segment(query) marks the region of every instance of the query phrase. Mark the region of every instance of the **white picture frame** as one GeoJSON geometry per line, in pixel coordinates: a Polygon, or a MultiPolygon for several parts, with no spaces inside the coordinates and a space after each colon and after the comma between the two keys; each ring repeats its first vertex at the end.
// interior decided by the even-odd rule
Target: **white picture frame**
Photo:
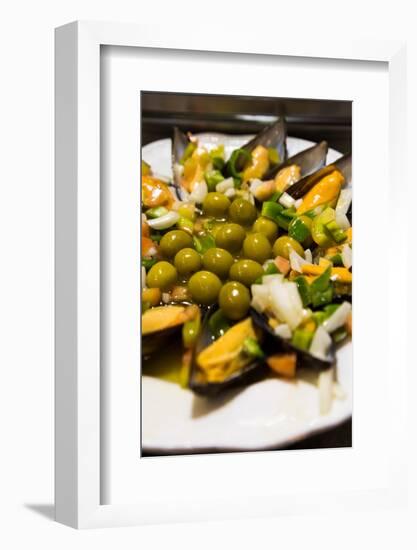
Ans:
{"type": "MultiPolygon", "coordinates": [[[[201,29],[194,35],[178,33],[166,26],[160,34],[150,27],[123,24],[75,22],[56,29],[56,78],[56,196],[55,200],[56,308],[56,494],[55,501],[57,521],[79,528],[128,525],[145,523],[274,515],[282,513],[306,513],[313,505],[315,510],[344,509],[380,505],[393,507],[404,500],[406,492],[406,475],[401,466],[405,460],[401,429],[397,430],[396,449],[389,457],[391,474],[384,487],[354,494],[342,493],[338,496],[305,492],[286,495],[285,502],[261,495],[249,506],[232,494],[226,503],[203,498],[197,507],[192,502],[179,504],[168,495],[163,504],[152,501],[152,494],[145,495],[149,500],[147,507],[130,504],[101,504],[100,447],[101,413],[100,388],[100,49],[102,45],[234,53],[342,60],[379,61],[387,63],[389,72],[390,180],[404,179],[405,131],[405,46],[402,42],[378,41],[343,41],[328,43],[324,40],[299,40],[258,35],[256,41],[249,41],[242,35],[227,33],[219,34],[214,42],[211,32],[201,29]]],[[[396,366],[398,375],[390,387],[397,396],[393,402],[397,405],[405,388],[406,360],[404,353],[396,366]]],[[[389,304],[400,315],[405,315],[405,301],[389,304]]],[[[401,407],[395,421],[404,419],[405,412],[401,407]]],[[[397,197],[404,196],[405,190],[399,191],[397,197]]]]}

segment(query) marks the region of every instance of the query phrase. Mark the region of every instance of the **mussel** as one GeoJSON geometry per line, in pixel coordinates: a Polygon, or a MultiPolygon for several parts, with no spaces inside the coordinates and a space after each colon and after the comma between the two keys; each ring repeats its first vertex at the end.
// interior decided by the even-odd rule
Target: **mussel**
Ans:
{"type": "Polygon", "coordinates": [[[210,329],[210,319],[216,312],[218,308],[209,308],[203,320],[201,332],[193,353],[189,379],[189,386],[192,391],[203,396],[215,396],[224,390],[253,383],[265,377],[269,371],[262,357],[246,356],[239,347],[247,336],[254,334],[254,327],[251,316],[237,323],[230,328],[218,339],[214,339],[213,334],[210,329]],[[224,352],[219,351],[224,344],[224,352]],[[210,356],[213,349],[213,357],[210,356]]]}
{"type": "Polygon", "coordinates": [[[323,141],[299,152],[278,165],[271,167],[262,179],[265,180],[273,179],[283,168],[294,165],[299,167],[301,176],[304,177],[320,169],[325,165],[328,149],[328,145],[326,141],[323,141]]]}
{"type": "Polygon", "coordinates": [[[352,175],[352,159],[351,154],[347,154],[336,161],[319,169],[314,172],[303,177],[291,186],[287,191],[294,199],[298,199],[302,197],[312,189],[316,183],[317,183],[322,179],[336,170],[343,175],[346,186],[350,183],[352,175]]]}
{"type": "MultiPolygon", "coordinates": [[[[238,150],[242,150],[251,155],[259,145],[265,148],[265,152],[272,149],[276,150],[278,162],[277,161],[276,166],[280,165],[287,160],[287,149],[286,145],[287,129],[284,117],[279,117],[275,122],[265,127],[255,136],[238,150]]],[[[192,149],[194,141],[186,134],[175,126],[172,141],[172,154],[173,180],[180,200],[183,195],[182,185],[183,179],[181,167],[181,162],[184,158],[187,148],[192,149]]],[[[234,160],[234,170],[239,172],[243,170],[248,159],[247,155],[239,154],[234,160]]]]}
{"type": "Polygon", "coordinates": [[[332,367],[335,361],[335,348],[333,342],[325,358],[320,358],[311,354],[310,352],[294,346],[289,339],[287,340],[276,334],[274,330],[268,322],[268,317],[264,314],[257,311],[251,307],[250,313],[253,323],[263,331],[266,336],[263,345],[263,350],[267,356],[273,355],[279,353],[297,353],[297,367],[303,367],[312,368],[319,371],[332,367]]]}
{"type": "MultiPolygon", "coordinates": [[[[278,164],[282,164],[287,158],[287,149],[286,145],[287,131],[287,125],[284,117],[279,117],[277,120],[264,128],[246,144],[240,148],[251,154],[257,146],[262,146],[268,149],[274,149],[277,151],[279,160],[278,164]]],[[[238,170],[242,170],[244,166],[245,160],[243,155],[236,160],[236,167],[238,170]]]]}
{"type": "Polygon", "coordinates": [[[156,350],[161,350],[168,339],[180,337],[183,324],[189,319],[190,308],[197,307],[186,304],[177,304],[175,305],[167,305],[154,307],[149,309],[142,314],[142,355],[145,357],[152,355],[156,350]]]}

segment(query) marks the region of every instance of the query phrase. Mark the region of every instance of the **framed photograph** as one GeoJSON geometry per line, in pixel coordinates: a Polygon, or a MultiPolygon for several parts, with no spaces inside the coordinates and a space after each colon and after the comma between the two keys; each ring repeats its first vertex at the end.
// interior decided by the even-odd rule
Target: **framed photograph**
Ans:
{"type": "Polygon", "coordinates": [[[132,25],[75,22],[56,29],[56,520],[78,528],[146,523],[265,516],[321,510],[339,510],[401,505],[406,497],[404,396],[406,377],[405,331],[397,320],[405,317],[405,268],[406,241],[398,248],[399,209],[406,192],[397,182],[405,177],[405,45],[386,41],[323,43],[261,37],[250,45],[242,37],[225,34],[214,43],[208,32],[186,38],[166,28],[161,39],[149,28],[132,25]],[[383,229],[382,220],[390,220],[390,236],[383,229]]]}

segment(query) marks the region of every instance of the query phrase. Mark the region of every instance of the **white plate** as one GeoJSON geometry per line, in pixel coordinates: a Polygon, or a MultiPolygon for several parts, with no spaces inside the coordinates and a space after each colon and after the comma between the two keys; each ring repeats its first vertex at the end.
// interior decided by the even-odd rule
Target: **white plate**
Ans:
{"type": "MultiPolygon", "coordinates": [[[[142,450],[158,454],[222,450],[249,450],[282,447],[312,434],[336,426],[352,415],[352,345],[350,341],[337,352],[337,378],[345,394],[344,399],[334,399],[330,412],[326,415],[320,415],[316,374],[307,371],[300,374],[295,382],[276,378],[267,379],[241,389],[231,391],[215,399],[207,399],[199,396],[170,382],[147,376],[142,376],[142,450]]],[[[166,176],[171,176],[171,139],[162,139],[144,146],[142,152],[143,159],[151,165],[154,172],[166,176]]],[[[227,136],[220,134],[199,134],[200,141],[210,146],[225,143],[226,154],[245,143],[252,136],[227,136]]],[[[289,137],[287,141],[288,154],[291,156],[314,144],[306,140],[289,137]]],[[[329,149],[327,163],[337,160],[341,155],[337,151],[329,149]]]]}

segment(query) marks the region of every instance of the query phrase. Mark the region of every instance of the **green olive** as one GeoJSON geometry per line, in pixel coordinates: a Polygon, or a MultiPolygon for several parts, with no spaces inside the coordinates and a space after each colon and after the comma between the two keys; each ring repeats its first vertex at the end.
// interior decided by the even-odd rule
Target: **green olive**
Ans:
{"type": "Polygon", "coordinates": [[[159,261],[151,267],[147,274],[146,281],[148,287],[153,288],[167,289],[175,283],[177,279],[177,270],[173,265],[166,261],[159,261]]]}
{"type": "Polygon", "coordinates": [[[227,223],[216,229],[215,236],[216,245],[221,248],[228,250],[231,252],[238,252],[241,248],[246,235],[245,229],[239,225],[235,223],[227,223]]]}
{"type": "Polygon", "coordinates": [[[229,210],[229,216],[232,221],[242,225],[248,225],[252,224],[255,220],[257,216],[257,211],[255,207],[252,203],[245,199],[241,198],[237,198],[231,203],[229,210]]]}
{"type": "Polygon", "coordinates": [[[192,275],[188,283],[188,288],[194,301],[203,305],[210,305],[216,302],[218,296],[222,285],[221,281],[217,275],[208,271],[199,271],[192,275]]]}
{"type": "Polygon", "coordinates": [[[160,249],[164,256],[169,257],[174,257],[178,251],[184,248],[188,248],[193,246],[193,240],[191,236],[184,231],[180,230],[172,230],[164,234],[160,242],[160,249]]]}
{"type": "Polygon", "coordinates": [[[304,258],[304,250],[300,243],[294,239],[290,237],[286,236],[282,236],[276,240],[273,246],[273,253],[274,257],[279,256],[289,259],[290,252],[293,250],[302,257],[304,258]]]}
{"type": "Polygon", "coordinates": [[[202,207],[203,211],[206,215],[211,216],[218,218],[225,216],[230,206],[230,201],[224,194],[217,192],[211,192],[206,195],[203,201],[202,207]]]}
{"type": "Polygon", "coordinates": [[[205,269],[214,273],[221,278],[226,278],[233,263],[233,256],[227,250],[220,248],[209,248],[204,254],[202,258],[203,265],[205,269]]]}
{"type": "Polygon", "coordinates": [[[270,243],[266,236],[262,233],[254,233],[247,236],[243,244],[243,252],[245,257],[263,264],[267,259],[271,257],[272,253],[272,248],[270,243]]]}
{"type": "Polygon", "coordinates": [[[278,236],[278,226],[275,222],[270,219],[260,216],[255,222],[253,226],[253,231],[264,234],[272,244],[277,238],[278,236]]]}
{"type": "Polygon", "coordinates": [[[241,283],[236,281],[232,281],[227,283],[221,288],[219,296],[219,305],[221,310],[225,316],[232,320],[239,320],[246,316],[250,306],[250,295],[249,290],[241,283]]]}
{"type": "Polygon", "coordinates": [[[177,270],[179,274],[186,275],[195,272],[199,270],[201,266],[201,258],[197,251],[191,248],[183,248],[177,252],[174,259],[174,263],[177,270]]]}
{"type": "Polygon", "coordinates": [[[250,259],[242,259],[233,264],[229,271],[230,278],[243,284],[249,287],[251,285],[260,277],[264,274],[262,266],[257,262],[250,259]]]}

